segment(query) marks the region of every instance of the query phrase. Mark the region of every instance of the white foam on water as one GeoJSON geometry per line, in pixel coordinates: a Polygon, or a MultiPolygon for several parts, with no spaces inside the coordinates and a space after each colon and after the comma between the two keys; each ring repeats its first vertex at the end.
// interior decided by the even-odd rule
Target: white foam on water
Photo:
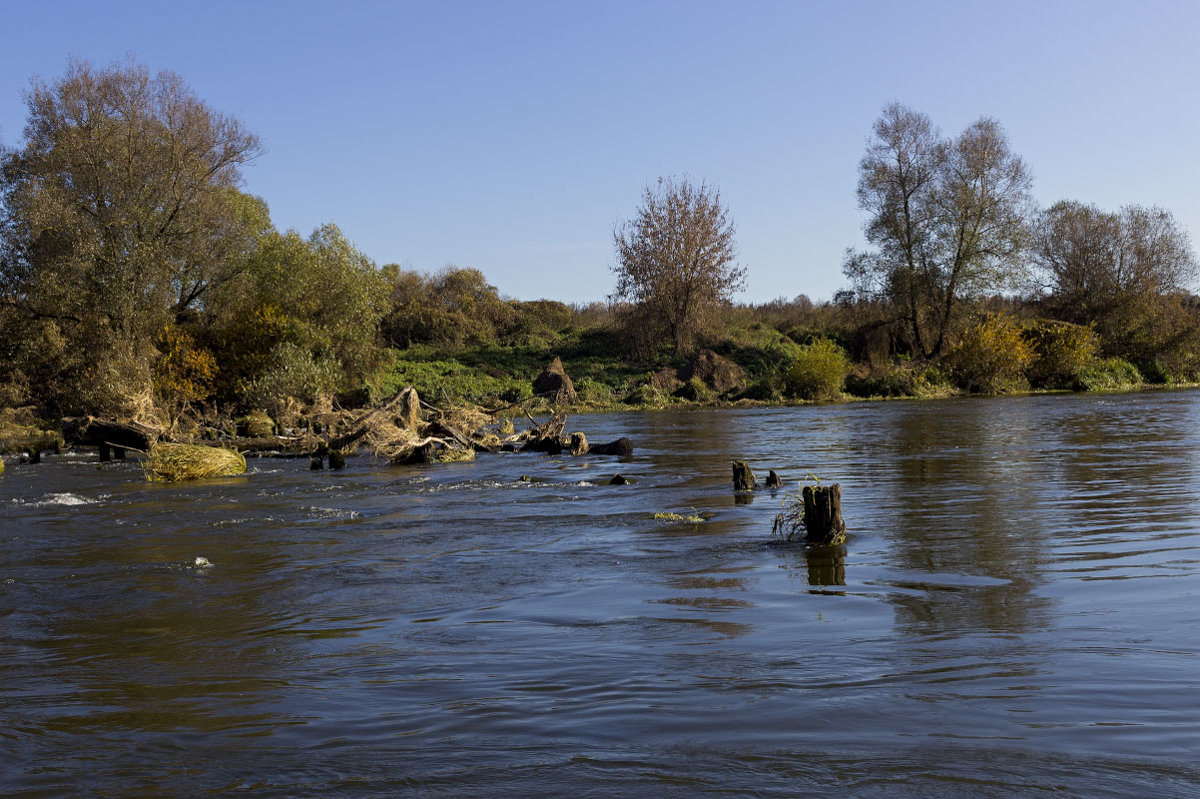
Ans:
{"type": "Polygon", "coordinates": [[[56,506],[75,506],[95,504],[96,500],[86,498],[69,492],[67,493],[52,493],[45,496],[39,501],[32,504],[37,507],[56,506]]]}

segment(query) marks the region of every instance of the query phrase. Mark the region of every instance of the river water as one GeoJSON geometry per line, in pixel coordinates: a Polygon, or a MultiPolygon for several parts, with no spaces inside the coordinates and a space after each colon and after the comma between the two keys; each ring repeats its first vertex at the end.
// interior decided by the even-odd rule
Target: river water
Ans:
{"type": "Polygon", "coordinates": [[[136,463],[99,465],[94,453],[50,457],[42,465],[10,466],[0,483],[0,794],[19,796],[700,796],[1194,796],[1200,793],[1200,392],[881,403],[760,410],[584,416],[571,420],[595,442],[628,435],[638,448],[632,458],[486,455],[473,464],[396,468],[354,457],[343,472],[309,472],[306,461],[256,460],[245,478],[176,485],[146,484],[136,463]],[[732,458],[780,471],[792,486],[808,473],[841,484],[849,538],[843,549],[772,545],[769,530],[784,495],[762,491],[739,502],[730,489],[732,458]],[[654,511],[716,514],[701,524],[655,521],[654,511]],[[626,486],[602,485],[617,471],[635,480],[626,486]]]}

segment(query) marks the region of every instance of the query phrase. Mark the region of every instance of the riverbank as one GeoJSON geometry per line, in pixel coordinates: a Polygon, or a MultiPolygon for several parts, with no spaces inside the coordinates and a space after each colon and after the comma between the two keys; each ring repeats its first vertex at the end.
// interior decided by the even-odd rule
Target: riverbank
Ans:
{"type": "MultiPolygon", "coordinates": [[[[845,393],[836,398],[822,400],[784,399],[768,400],[712,397],[699,400],[657,392],[637,392],[633,401],[613,399],[600,400],[581,397],[566,405],[551,397],[533,396],[503,407],[487,409],[468,405],[456,406],[456,412],[476,415],[482,419],[489,418],[496,428],[512,430],[514,421],[537,415],[541,416],[738,410],[881,403],[902,400],[916,401],[959,398],[1018,397],[1039,397],[1061,395],[1122,394],[1200,389],[1200,383],[1151,384],[1141,383],[1088,391],[1042,389],[998,394],[949,390],[910,395],[857,396],[845,393]]],[[[193,422],[168,436],[172,440],[231,448],[249,457],[309,458],[350,427],[365,413],[342,410],[310,414],[301,413],[290,420],[292,427],[280,426],[261,411],[253,416],[259,427],[246,429],[246,417],[226,419],[215,426],[193,422]]],[[[29,460],[44,452],[59,452],[68,444],[63,435],[64,420],[37,418],[33,408],[0,409],[0,457],[29,460]]]]}

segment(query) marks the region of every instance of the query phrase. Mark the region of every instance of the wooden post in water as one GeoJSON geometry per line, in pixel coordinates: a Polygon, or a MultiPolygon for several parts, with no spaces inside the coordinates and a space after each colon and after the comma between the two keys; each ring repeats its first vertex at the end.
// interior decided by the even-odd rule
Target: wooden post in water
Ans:
{"type": "Polygon", "coordinates": [[[748,464],[742,461],[733,461],[732,468],[733,487],[735,492],[751,491],[756,487],[756,479],[748,464]]]}
{"type": "Polygon", "coordinates": [[[846,529],[841,513],[841,494],[840,483],[826,486],[804,486],[802,493],[804,508],[804,522],[807,542],[834,545],[844,543],[846,529]]]}

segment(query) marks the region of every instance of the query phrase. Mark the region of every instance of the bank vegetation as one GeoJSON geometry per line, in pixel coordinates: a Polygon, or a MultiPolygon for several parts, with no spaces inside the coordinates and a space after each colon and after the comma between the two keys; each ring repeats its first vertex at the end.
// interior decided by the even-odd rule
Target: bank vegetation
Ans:
{"type": "Polygon", "coordinates": [[[0,409],[0,448],[19,451],[63,417],[91,416],[151,424],[180,440],[225,435],[295,435],[384,406],[409,386],[440,409],[469,405],[503,417],[568,403],[577,409],[650,408],[1056,390],[1081,392],[1200,381],[1200,301],[1191,293],[1198,268],[1188,235],[1166,209],[1134,205],[1108,210],[1074,199],[1038,209],[1031,198],[1032,172],[1012,149],[999,122],[985,117],[947,138],[920,112],[893,103],[883,111],[859,167],[858,195],[869,250],[849,250],[840,267],[848,283],[831,301],[813,302],[801,292],[759,305],[735,302],[747,271],[737,261],[736,226],[717,189],[685,176],[665,178],[644,190],[639,208],[613,231],[615,290],[607,299],[586,305],[505,298],[476,268],[451,266],[430,273],[375,263],[331,223],[307,233],[275,229],[266,202],[244,191],[242,168],[263,154],[257,136],[197,98],[181,77],[129,61],[100,68],[75,60],[55,82],[35,80],[26,95],[27,121],[22,140],[0,152],[0,409]],[[571,394],[539,391],[534,380],[555,360],[571,381],[571,394]]]}

